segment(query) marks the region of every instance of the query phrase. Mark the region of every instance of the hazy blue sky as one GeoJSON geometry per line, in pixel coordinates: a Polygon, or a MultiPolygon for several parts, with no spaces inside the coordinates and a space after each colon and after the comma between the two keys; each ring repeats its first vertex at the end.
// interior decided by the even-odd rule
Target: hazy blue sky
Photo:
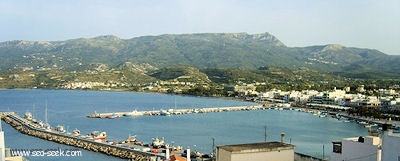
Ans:
{"type": "Polygon", "coordinates": [[[400,0],[195,0],[80,0],[0,0],[0,41],[17,40],[63,40],[84,37],[93,37],[101,35],[115,35],[122,38],[131,38],[141,36],[167,34],[223,32],[227,33],[246,32],[251,34],[268,32],[274,35],[288,46],[304,46],[328,44],[341,44],[347,46],[378,49],[388,54],[400,54],[400,0]]]}

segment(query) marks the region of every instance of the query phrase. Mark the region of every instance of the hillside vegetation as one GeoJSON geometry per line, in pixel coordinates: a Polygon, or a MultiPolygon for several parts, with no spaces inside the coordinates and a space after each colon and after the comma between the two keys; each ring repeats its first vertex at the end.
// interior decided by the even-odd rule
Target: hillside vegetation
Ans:
{"type": "Polygon", "coordinates": [[[184,66],[202,69],[225,69],[256,70],[263,66],[286,67],[290,69],[309,69],[322,73],[345,77],[369,79],[392,78],[400,78],[400,56],[388,55],[376,50],[347,47],[335,44],[305,47],[287,47],[279,39],[268,33],[257,34],[237,33],[205,33],[199,34],[167,35],[138,37],[130,39],[122,39],[111,35],[92,38],[82,38],[63,41],[24,41],[20,40],[10,41],[0,43],[0,71],[5,72],[10,70],[15,71],[42,71],[47,70],[69,72],[75,71],[80,72],[92,70],[94,66],[100,67],[96,70],[124,69],[141,73],[145,73],[171,66],[184,66]]]}

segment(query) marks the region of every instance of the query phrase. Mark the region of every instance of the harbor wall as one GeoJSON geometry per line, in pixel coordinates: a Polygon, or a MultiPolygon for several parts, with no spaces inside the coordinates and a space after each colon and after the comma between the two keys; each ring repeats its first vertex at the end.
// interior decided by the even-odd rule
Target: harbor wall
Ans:
{"type": "MultiPolygon", "coordinates": [[[[259,110],[268,109],[265,107],[260,105],[256,105],[254,106],[243,106],[227,107],[223,107],[203,108],[183,109],[174,109],[162,110],[142,111],[135,111],[135,114],[139,115],[158,116],[168,113],[168,115],[180,115],[185,114],[202,113],[221,112],[238,111],[255,110],[259,110]]],[[[106,113],[95,113],[87,115],[87,117],[92,118],[107,118],[107,116],[111,116],[114,115],[119,117],[126,116],[131,116],[129,115],[133,112],[111,112],[106,113]]]]}
{"type": "MultiPolygon", "coordinates": [[[[120,147],[109,145],[105,143],[100,143],[90,140],[77,138],[77,137],[60,134],[39,129],[36,129],[34,126],[19,119],[19,116],[15,114],[2,114],[1,118],[15,129],[20,132],[24,134],[32,136],[46,140],[56,142],[62,144],[73,146],[96,152],[98,152],[117,157],[138,161],[145,161],[152,160],[155,156],[153,154],[120,147]]],[[[164,158],[161,156],[157,156],[155,157],[164,158]]]]}

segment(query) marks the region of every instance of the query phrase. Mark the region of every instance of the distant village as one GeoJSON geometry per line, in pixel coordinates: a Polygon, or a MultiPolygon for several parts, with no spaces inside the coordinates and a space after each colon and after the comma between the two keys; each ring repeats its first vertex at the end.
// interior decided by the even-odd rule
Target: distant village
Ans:
{"type": "MultiPolygon", "coordinates": [[[[314,104],[329,105],[336,108],[347,109],[351,107],[356,107],[377,108],[384,111],[400,111],[400,97],[399,90],[394,90],[399,89],[398,85],[394,86],[394,89],[375,89],[372,91],[367,91],[364,87],[364,85],[359,85],[357,89],[351,89],[348,87],[341,89],[334,88],[328,91],[305,90],[299,91],[284,91],[277,89],[273,89],[261,92],[256,90],[257,86],[264,84],[260,83],[253,83],[251,84],[241,83],[236,85],[219,87],[222,90],[232,96],[238,98],[243,98],[249,101],[257,101],[255,102],[270,101],[288,103],[295,105],[314,104]],[[375,93],[372,95],[367,93],[375,93]]],[[[140,85],[138,91],[166,93],[181,93],[183,91],[191,89],[200,85],[192,82],[181,82],[177,80],[170,81],[161,81],[140,85]]],[[[83,82],[65,83],[59,88],[66,89],[84,89],[107,90],[122,89],[132,87],[132,85],[109,81],[111,82],[83,82]]],[[[210,88],[206,85],[201,85],[205,88],[210,88]]]]}

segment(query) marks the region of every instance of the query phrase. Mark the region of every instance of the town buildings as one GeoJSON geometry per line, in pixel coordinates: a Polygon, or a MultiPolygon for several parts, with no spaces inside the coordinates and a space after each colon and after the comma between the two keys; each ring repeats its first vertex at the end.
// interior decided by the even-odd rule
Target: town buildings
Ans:
{"type": "Polygon", "coordinates": [[[243,144],[231,145],[217,146],[217,161],[242,161],[246,160],[257,161],[294,161],[294,154],[295,145],[287,144],[279,142],[263,142],[261,143],[243,144]]]}
{"type": "Polygon", "coordinates": [[[382,96],[368,96],[361,94],[352,94],[346,93],[346,89],[342,90],[334,88],[333,90],[320,92],[314,90],[292,91],[287,91],[275,90],[275,89],[268,91],[258,93],[257,99],[260,101],[273,100],[282,100],[282,102],[291,102],[296,104],[300,103],[301,104],[310,103],[317,104],[334,105],[346,107],[355,107],[380,108],[384,110],[400,110],[400,98],[397,96],[400,95],[393,90],[388,90],[380,89],[382,96]]]}

